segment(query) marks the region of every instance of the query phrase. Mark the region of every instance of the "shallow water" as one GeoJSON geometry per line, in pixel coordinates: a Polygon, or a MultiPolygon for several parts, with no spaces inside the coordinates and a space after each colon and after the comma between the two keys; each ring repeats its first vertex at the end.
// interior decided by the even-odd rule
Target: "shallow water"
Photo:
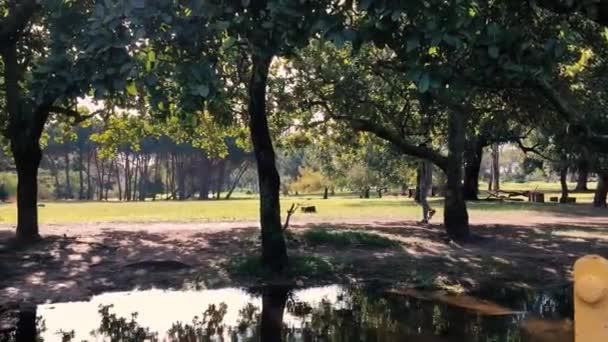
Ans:
{"type": "Polygon", "coordinates": [[[36,309],[38,337],[46,341],[305,341],[331,341],[340,342],[363,341],[474,341],[535,341],[572,341],[571,326],[568,320],[572,314],[571,290],[567,288],[536,292],[524,290],[487,289],[471,297],[438,296],[433,293],[396,293],[373,288],[353,288],[334,285],[293,291],[279,287],[266,288],[248,291],[236,288],[196,291],[176,291],[154,290],[108,293],[93,297],[90,301],[39,305],[36,309]],[[479,301],[480,297],[492,301],[479,301]]]}

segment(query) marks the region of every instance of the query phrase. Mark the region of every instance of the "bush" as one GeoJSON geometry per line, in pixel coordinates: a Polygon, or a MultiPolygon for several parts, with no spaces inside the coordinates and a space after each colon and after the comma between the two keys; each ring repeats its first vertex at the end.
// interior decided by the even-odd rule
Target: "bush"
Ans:
{"type": "Polygon", "coordinates": [[[328,181],[322,173],[313,170],[309,168],[303,168],[299,170],[299,175],[297,179],[290,186],[290,190],[294,192],[301,193],[312,193],[320,191],[326,186],[328,186],[328,181]]]}
{"type": "MultiPolygon", "coordinates": [[[[288,277],[326,278],[334,273],[333,266],[327,261],[321,258],[312,256],[290,256],[289,263],[284,275],[288,277]]],[[[262,265],[259,257],[248,257],[236,261],[228,266],[228,271],[232,274],[236,276],[263,278],[271,277],[273,273],[262,265]]]]}
{"type": "Polygon", "coordinates": [[[338,248],[356,247],[371,248],[387,248],[396,246],[397,242],[376,234],[353,231],[332,232],[326,230],[317,229],[313,230],[308,230],[302,234],[304,240],[313,245],[327,245],[338,248]]]}
{"type": "Polygon", "coordinates": [[[11,198],[16,196],[17,182],[17,178],[16,174],[7,172],[2,172],[4,173],[0,173],[0,183],[3,187],[5,192],[6,192],[7,200],[11,198]]]}

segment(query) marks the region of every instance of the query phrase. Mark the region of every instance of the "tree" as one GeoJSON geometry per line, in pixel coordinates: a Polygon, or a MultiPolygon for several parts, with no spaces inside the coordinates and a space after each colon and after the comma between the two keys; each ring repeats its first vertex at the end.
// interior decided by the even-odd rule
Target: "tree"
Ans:
{"type": "MultiPolygon", "coordinates": [[[[75,118],[80,118],[79,113],[74,110],[74,99],[79,95],[83,95],[90,87],[87,75],[87,57],[76,60],[73,51],[83,51],[72,46],[80,44],[83,37],[78,29],[86,20],[86,13],[90,8],[90,2],[45,2],[43,6],[32,0],[4,2],[1,6],[6,15],[0,22],[0,52],[2,56],[4,71],[3,75],[6,118],[7,124],[2,133],[9,141],[18,176],[17,202],[18,214],[16,236],[19,241],[28,242],[39,238],[37,214],[37,174],[42,155],[41,147],[39,142],[45,125],[50,116],[54,114],[66,115],[75,118]]],[[[112,59],[120,64],[120,57],[112,59]]]]}

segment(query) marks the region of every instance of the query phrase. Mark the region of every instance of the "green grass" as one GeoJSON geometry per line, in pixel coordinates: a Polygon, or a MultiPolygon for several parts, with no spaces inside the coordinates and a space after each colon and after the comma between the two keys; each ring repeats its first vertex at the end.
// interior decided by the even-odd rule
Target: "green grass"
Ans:
{"type": "MultiPolygon", "coordinates": [[[[327,261],[321,258],[313,256],[292,256],[289,260],[289,266],[283,275],[289,278],[296,277],[319,278],[325,278],[332,275],[334,271],[333,266],[327,261]]],[[[272,276],[272,272],[261,264],[259,257],[251,257],[237,260],[228,265],[227,269],[233,276],[242,277],[267,278],[272,276]]]]}
{"type": "MultiPolygon", "coordinates": [[[[230,200],[190,201],[155,201],[122,203],[118,202],[44,202],[45,206],[39,208],[40,222],[44,224],[58,224],[102,222],[188,222],[223,221],[256,221],[259,214],[259,202],[257,198],[249,197],[241,197],[230,200]]],[[[292,203],[305,203],[317,206],[317,214],[305,214],[298,211],[292,220],[296,222],[300,219],[313,218],[319,220],[355,220],[359,219],[406,220],[420,219],[420,207],[410,199],[388,195],[381,199],[375,198],[361,199],[353,195],[339,195],[324,201],[319,195],[304,195],[296,197],[286,197],[281,200],[283,217],[292,203]]],[[[595,210],[585,203],[591,203],[592,193],[574,194],[581,205],[532,204],[527,202],[515,203],[502,203],[480,202],[467,204],[471,214],[485,214],[489,211],[517,211],[558,212],[564,214],[590,214],[605,215],[604,211],[595,210]]],[[[16,208],[14,203],[0,204],[0,224],[16,224],[16,208]]],[[[436,217],[440,218],[442,214],[442,198],[430,198],[431,206],[439,210],[436,217]]],[[[517,184],[517,190],[535,190],[539,184],[530,183],[528,184],[517,184]]],[[[559,185],[547,182],[540,191],[553,191],[559,189],[559,185]]],[[[515,184],[505,183],[502,188],[514,190],[515,184]]],[[[548,192],[546,199],[551,196],[554,192],[548,192]]]]}
{"type": "Polygon", "coordinates": [[[377,234],[354,231],[341,231],[335,232],[318,229],[304,231],[302,235],[303,240],[312,245],[324,245],[339,248],[350,248],[354,247],[371,248],[388,248],[396,246],[396,242],[387,238],[377,234]]]}

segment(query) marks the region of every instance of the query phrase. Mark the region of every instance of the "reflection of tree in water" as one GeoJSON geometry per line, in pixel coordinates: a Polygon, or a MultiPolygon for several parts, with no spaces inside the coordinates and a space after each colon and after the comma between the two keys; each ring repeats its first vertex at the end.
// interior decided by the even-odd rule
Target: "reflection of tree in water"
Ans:
{"type": "MultiPolygon", "coordinates": [[[[518,324],[521,316],[482,316],[439,303],[423,301],[409,297],[356,289],[349,289],[340,294],[335,302],[324,299],[315,304],[298,301],[284,287],[261,290],[262,310],[251,303],[246,303],[239,311],[237,325],[228,327],[224,321],[228,308],[226,304],[210,305],[200,316],[194,317],[190,323],[174,323],[161,340],[174,342],[189,341],[293,341],[326,341],[339,342],[362,341],[397,341],[414,339],[420,341],[500,341],[513,342],[521,340],[518,324]],[[283,317],[286,313],[291,317],[286,323],[283,317]]],[[[95,337],[111,341],[159,341],[158,334],[138,324],[136,313],[129,319],[121,318],[110,312],[111,307],[102,307],[99,312],[102,317],[100,328],[90,334],[95,337]]],[[[541,300],[530,299],[534,305],[548,305],[548,296],[541,300]]]]}

